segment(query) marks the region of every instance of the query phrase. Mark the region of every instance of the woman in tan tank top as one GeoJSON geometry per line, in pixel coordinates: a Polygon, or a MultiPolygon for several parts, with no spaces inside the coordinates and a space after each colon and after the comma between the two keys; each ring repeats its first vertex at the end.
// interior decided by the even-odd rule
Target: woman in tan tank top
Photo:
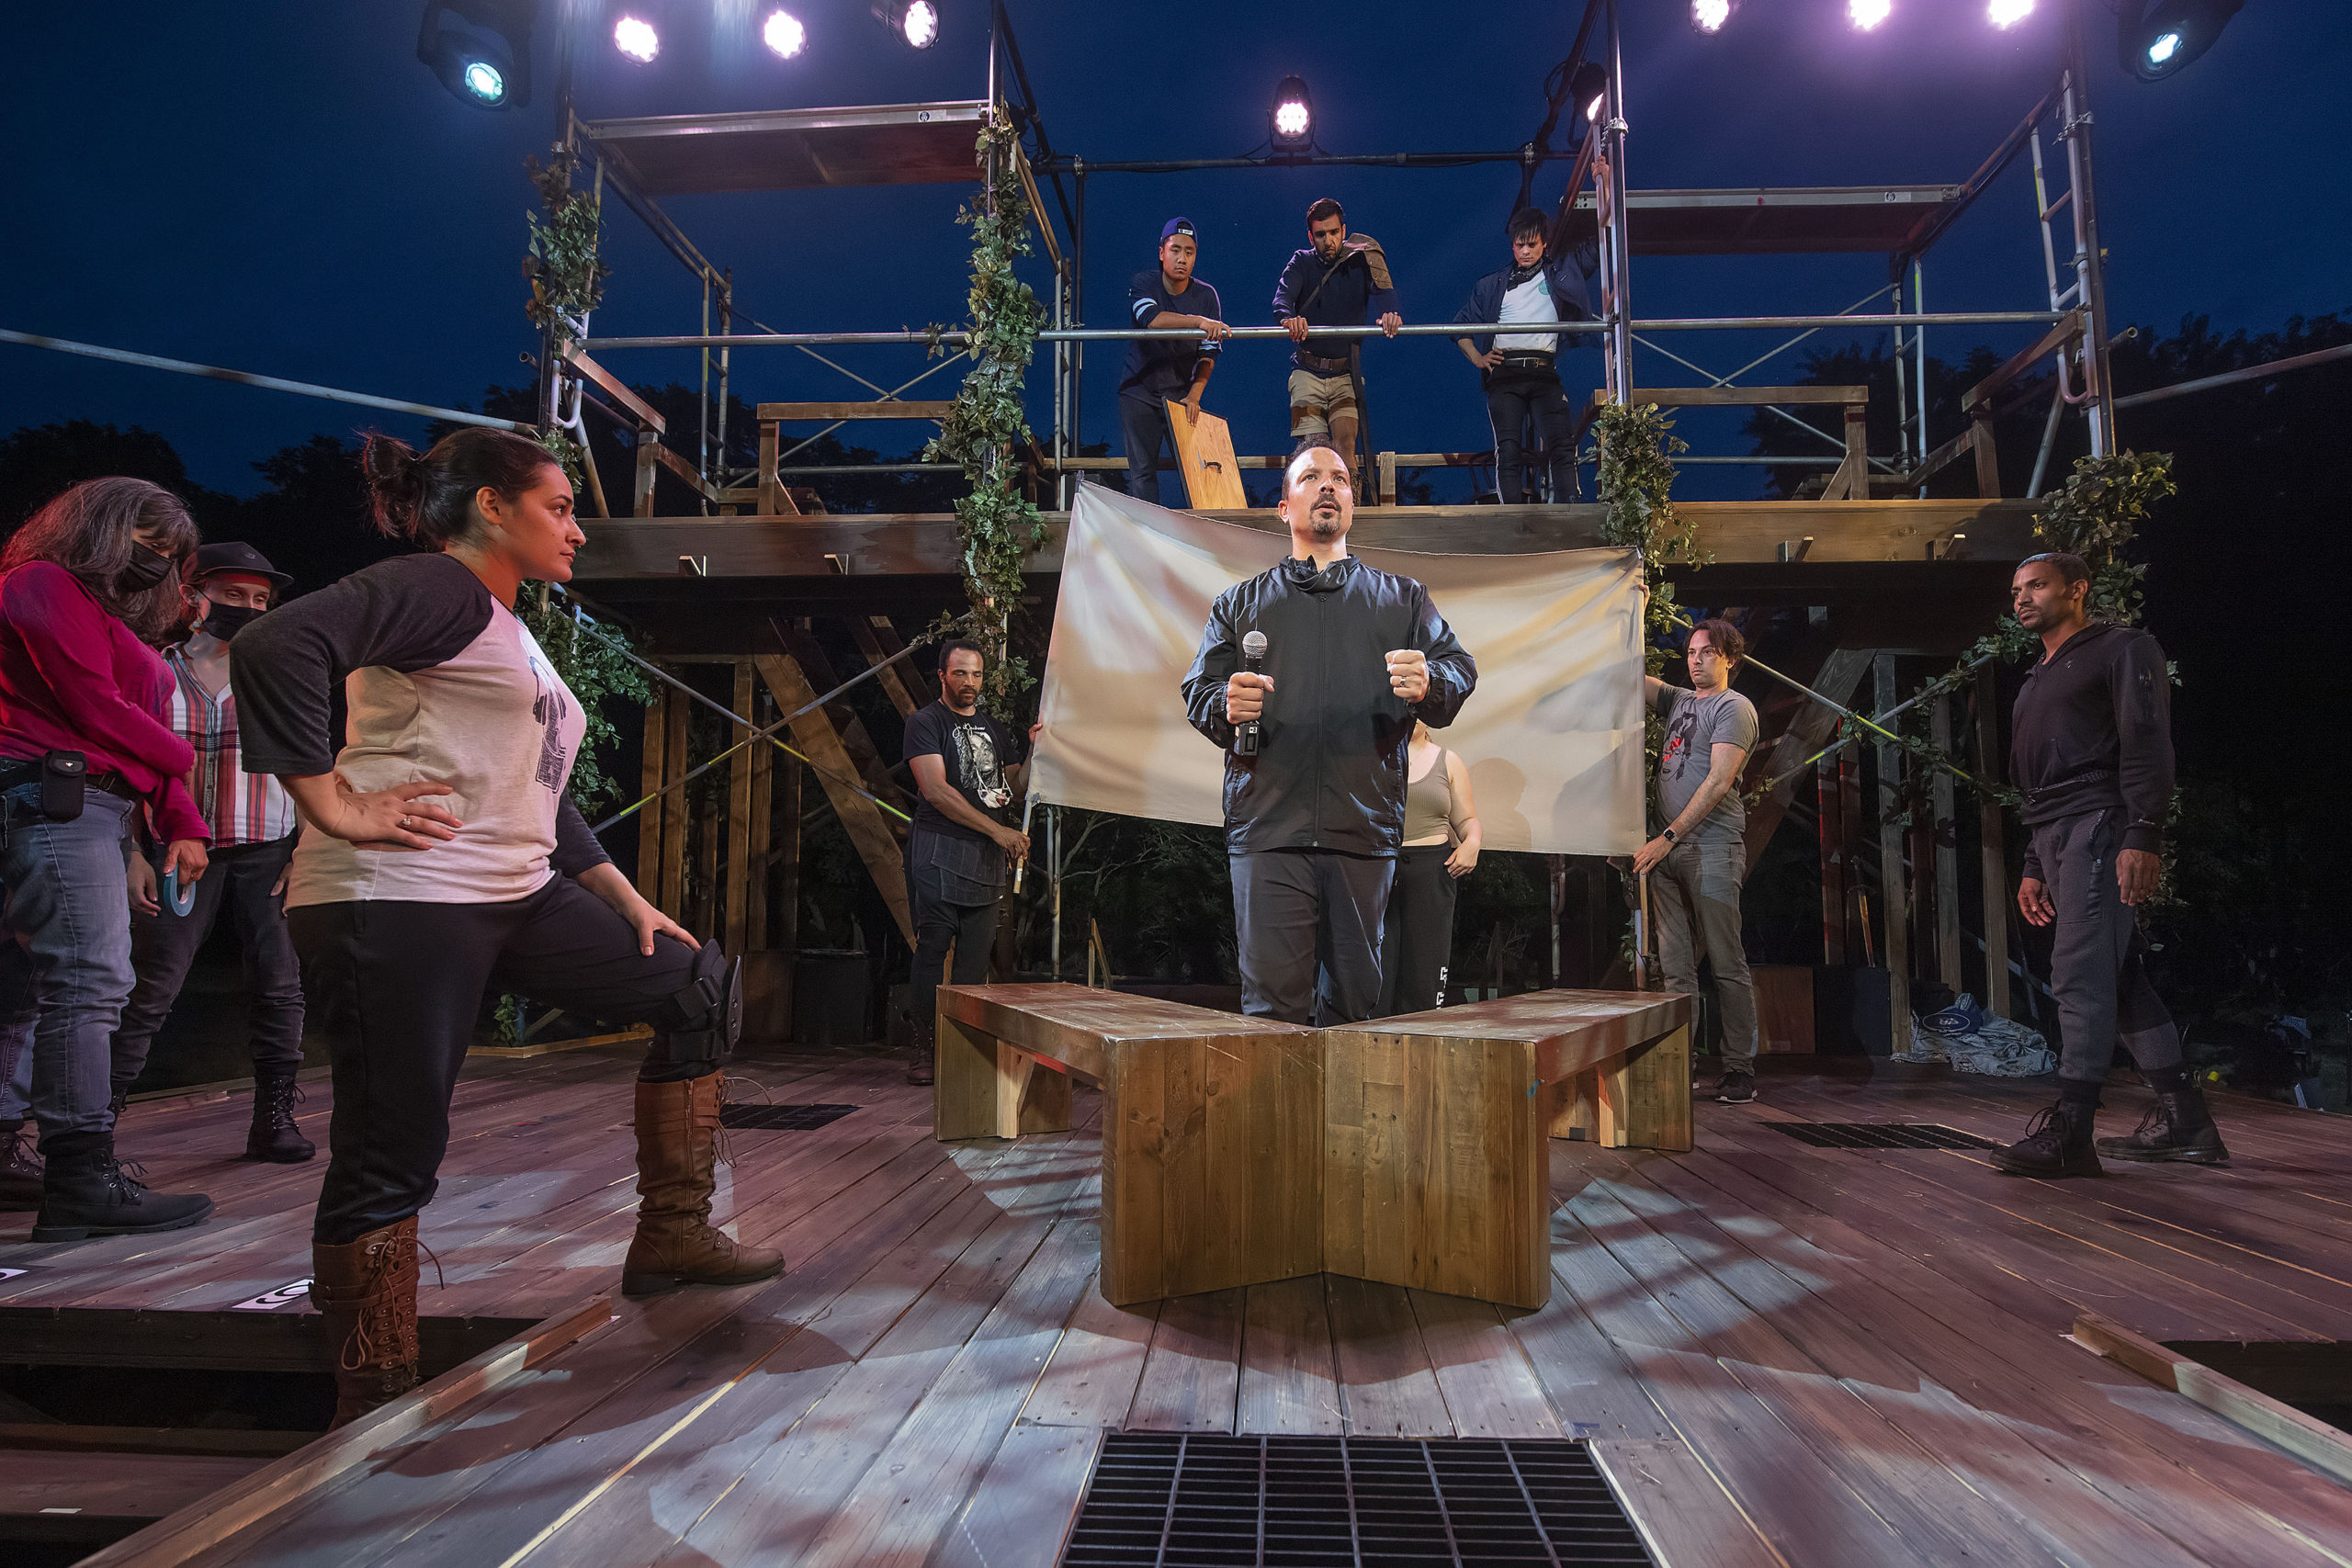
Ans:
{"type": "Polygon", "coordinates": [[[1467,767],[1456,754],[1438,745],[1425,724],[1416,724],[1408,752],[1408,784],[1403,843],[1383,930],[1383,1015],[1410,1014],[1442,1005],[1449,964],[1457,880],[1476,867],[1482,840],[1467,767]]]}

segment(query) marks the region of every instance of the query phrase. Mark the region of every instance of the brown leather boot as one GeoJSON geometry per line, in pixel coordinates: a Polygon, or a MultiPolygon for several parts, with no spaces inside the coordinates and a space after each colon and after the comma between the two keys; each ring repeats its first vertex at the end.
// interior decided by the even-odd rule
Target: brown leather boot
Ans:
{"type": "Polygon", "coordinates": [[[342,1246],[313,1245],[313,1276],[309,1295],[326,1321],[329,1343],[336,1348],[334,1377],[337,1399],[332,1427],[340,1427],[410,1391],[420,1382],[417,1306],[418,1271],[417,1223],[413,1215],[342,1246]]]}
{"type": "Polygon", "coordinates": [[[784,1271],[784,1258],[775,1251],[740,1245],[708,1223],[714,1193],[722,1074],[714,1072],[690,1081],[636,1084],[635,1117],[641,1202],[636,1233],[625,1260],[622,1289],[629,1296],[661,1293],[688,1284],[732,1286],[773,1278],[784,1271]]]}

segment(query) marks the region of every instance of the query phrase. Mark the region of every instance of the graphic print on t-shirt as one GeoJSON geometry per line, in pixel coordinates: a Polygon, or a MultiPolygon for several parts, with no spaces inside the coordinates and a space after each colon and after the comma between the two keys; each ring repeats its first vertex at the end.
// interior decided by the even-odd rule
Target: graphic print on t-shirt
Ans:
{"type": "Polygon", "coordinates": [[[563,721],[570,714],[563,688],[552,671],[535,655],[526,660],[537,689],[532,716],[542,725],[542,739],[534,782],[552,791],[560,792],[568,780],[567,755],[561,733],[563,721]]]}
{"type": "Polygon", "coordinates": [[[1012,796],[991,732],[985,724],[958,725],[953,731],[962,784],[985,810],[1001,810],[1011,803],[1012,796]]]}

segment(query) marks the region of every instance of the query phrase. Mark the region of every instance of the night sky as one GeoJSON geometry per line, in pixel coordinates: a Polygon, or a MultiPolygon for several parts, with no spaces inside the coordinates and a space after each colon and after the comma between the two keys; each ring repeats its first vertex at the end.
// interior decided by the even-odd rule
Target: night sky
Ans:
{"type": "MultiPolygon", "coordinates": [[[[0,115],[13,155],[0,259],[0,325],[427,401],[475,403],[488,384],[528,379],[518,261],[530,195],[520,163],[552,139],[551,3],[542,7],[538,96],[529,110],[488,115],[458,103],[413,57],[418,5],[257,2],[234,7],[149,6],[16,8],[0,75],[0,115]]],[[[1015,0],[1012,17],[1057,147],[1091,158],[1232,156],[1262,141],[1272,85],[1287,71],[1309,80],[1323,147],[1345,152],[1512,148],[1537,127],[1544,70],[1566,52],[1579,8],[1568,4],[1142,6],[1015,0]]],[[[2115,319],[2168,330],[2191,312],[2254,330],[2351,305],[2352,40],[2341,0],[2252,0],[2212,52],[2171,83],[2143,86],[2118,72],[2109,10],[2090,5],[2100,183],[2115,319]]],[[[1974,0],[1904,0],[1875,35],[1849,30],[1841,0],[1752,0],[1720,38],[1695,37],[1679,0],[1626,0],[1630,176],[1634,186],[1956,182],[1969,175],[2055,74],[2057,0],[2007,34],[1990,28],[1974,0]]],[[[1425,172],[1293,169],[1097,178],[1090,183],[1088,320],[1113,325],[1166,216],[1189,213],[1230,320],[1265,321],[1272,281],[1314,196],[1332,193],[1388,249],[1410,320],[1450,317],[1477,276],[1501,263],[1515,167],[1425,172]]],[[[672,214],[735,276],[742,307],[779,329],[876,328],[957,320],[964,302],[967,238],[949,222],[967,186],[926,186],[673,200],[672,214]]],[[[946,0],[944,39],[924,55],[900,47],[855,0],[788,0],[811,34],[801,59],[778,62],[701,1],[679,0],[662,59],[638,68],[610,50],[608,7],[582,46],[582,118],[981,96],[985,6],[946,0]]],[[[160,430],[203,484],[244,493],[259,486],[249,464],[284,445],[373,423],[413,436],[421,423],[292,397],[0,345],[0,430],[77,417],[160,430]]],[[[1636,262],[1639,315],[1838,310],[1885,277],[1879,256],[1636,262]]],[[[2039,309],[2046,297],[2023,162],[1928,260],[1929,309],[2039,309]]],[[[1488,440],[1474,375],[1442,339],[1370,350],[1370,391],[1382,447],[1464,449],[1488,440]]],[[[684,273],[617,203],[607,210],[608,294],[598,334],[693,331],[699,299],[684,273]]],[[[1285,447],[1282,354],[1270,344],[1231,350],[1208,395],[1246,451],[1285,447]]],[[[739,355],[737,389],[749,400],[864,395],[797,353],[739,355]]],[[[1770,339],[1679,333],[1667,346],[1719,370],[1762,352],[1770,339]]],[[[1087,434],[1113,436],[1116,351],[1090,354],[1087,434]]],[[[845,353],[844,362],[888,384],[922,368],[919,349],[845,353]]],[[[615,356],[631,380],[693,379],[694,355],[615,356]]],[[[2030,328],[1931,333],[1931,353],[2018,346],[2030,328]]],[[[1762,470],[1690,474],[1684,494],[1755,495],[1762,470]]],[[[1726,414],[1685,424],[1700,451],[1747,451],[1726,414]]],[[[1644,382],[1693,378],[1637,350],[1644,382]]],[[[886,451],[912,445],[913,428],[873,427],[886,451]]],[[[750,0],[716,0],[722,17],[750,17],[750,0]]]]}

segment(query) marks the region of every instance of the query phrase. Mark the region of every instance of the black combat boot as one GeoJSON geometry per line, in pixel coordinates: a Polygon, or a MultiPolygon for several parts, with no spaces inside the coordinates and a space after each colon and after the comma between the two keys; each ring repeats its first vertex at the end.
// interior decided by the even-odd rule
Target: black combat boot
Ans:
{"type": "Polygon", "coordinates": [[[212,1200],[200,1194],[169,1195],[155,1193],[125,1172],[115,1157],[111,1134],[78,1132],[50,1140],[46,1147],[43,1193],[30,1239],[38,1243],[74,1242],[95,1235],[141,1235],[183,1228],[200,1223],[213,1212],[212,1200]]]}
{"type": "Polygon", "coordinates": [[[2063,1100],[2034,1116],[2024,1139],[1994,1152],[1989,1158],[1996,1168],[2007,1173],[2037,1178],[2097,1177],[2104,1174],[2092,1137],[2095,1105],[2063,1100]]]}
{"type": "Polygon", "coordinates": [[[313,1158],[316,1146],[300,1133],[292,1109],[302,1097],[292,1071],[257,1071],[252,1119],[244,1158],[273,1163],[297,1163],[313,1158]]]}
{"type": "Polygon", "coordinates": [[[0,1211],[26,1211],[39,1208],[42,1194],[43,1167],[32,1147],[32,1139],[23,1122],[0,1122],[0,1211]]]}
{"type": "Polygon", "coordinates": [[[2132,1135],[2098,1139],[2097,1152],[2111,1157],[2140,1162],[2169,1161],[2211,1165],[2227,1164],[2229,1155],[2199,1089],[2190,1086],[2175,1091],[2162,1091],[2132,1135]]]}

